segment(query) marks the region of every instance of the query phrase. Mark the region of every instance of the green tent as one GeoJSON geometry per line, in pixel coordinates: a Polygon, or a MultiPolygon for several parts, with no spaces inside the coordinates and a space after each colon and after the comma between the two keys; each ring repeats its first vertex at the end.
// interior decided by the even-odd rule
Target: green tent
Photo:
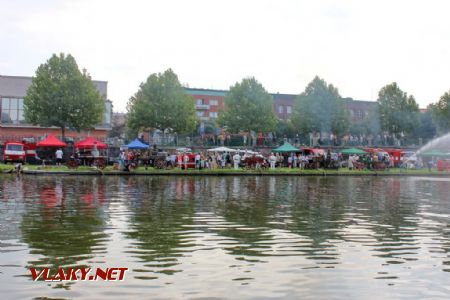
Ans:
{"type": "Polygon", "coordinates": [[[349,149],[345,149],[341,151],[342,154],[351,155],[355,155],[353,154],[360,155],[367,154],[367,152],[357,148],[347,148],[349,149]]]}
{"type": "Polygon", "coordinates": [[[446,153],[436,150],[433,150],[425,152],[418,154],[425,157],[448,157],[449,155],[450,154],[446,153]]]}
{"type": "Polygon", "coordinates": [[[274,152],[301,152],[301,150],[295,147],[291,144],[287,142],[286,142],[281,146],[272,150],[274,152]]]}

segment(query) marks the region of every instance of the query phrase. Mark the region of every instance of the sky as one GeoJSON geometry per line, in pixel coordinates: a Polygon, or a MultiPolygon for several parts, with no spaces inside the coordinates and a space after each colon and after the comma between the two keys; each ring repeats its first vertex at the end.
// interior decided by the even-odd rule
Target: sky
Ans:
{"type": "Polygon", "coordinates": [[[323,0],[319,1],[285,0],[204,0],[127,1],[101,0],[0,0],[0,75],[32,76],[40,64],[45,63],[53,53],[71,53],[81,69],[86,68],[93,79],[108,81],[108,98],[113,101],[115,112],[125,112],[127,102],[149,75],[171,68],[177,73],[182,84],[190,87],[201,88],[227,89],[243,78],[253,76],[270,92],[300,94],[316,75],[337,87],[341,96],[361,100],[376,100],[378,91],[387,84],[397,82],[402,90],[413,95],[421,108],[438,100],[450,87],[450,23],[448,19],[450,1],[408,1],[323,0]]]}

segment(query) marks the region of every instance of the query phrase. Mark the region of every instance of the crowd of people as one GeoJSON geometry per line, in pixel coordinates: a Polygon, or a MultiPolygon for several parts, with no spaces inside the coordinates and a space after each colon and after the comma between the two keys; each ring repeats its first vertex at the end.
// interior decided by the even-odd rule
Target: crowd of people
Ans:
{"type": "Polygon", "coordinates": [[[408,140],[405,136],[396,136],[385,133],[373,134],[347,134],[339,137],[333,134],[315,133],[310,133],[305,135],[297,134],[287,134],[273,133],[241,132],[233,134],[222,130],[215,133],[201,134],[197,136],[191,136],[181,137],[168,134],[163,137],[159,134],[152,136],[150,142],[160,145],[178,145],[184,142],[190,146],[194,145],[211,146],[232,146],[251,147],[272,146],[277,145],[283,142],[288,142],[297,147],[304,146],[319,146],[323,147],[330,146],[365,146],[369,147],[374,146],[380,147],[391,146],[413,145],[422,144],[423,140],[419,139],[408,140]]]}
{"type": "Polygon", "coordinates": [[[247,152],[243,151],[231,152],[188,151],[180,152],[175,151],[170,153],[166,152],[159,152],[156,154],[148,150],[124,150],[120,152],[119,159],[119,168],[125,170],[129,171],[139,166],[161,168],[179,168],[183,170],[192,169],[207,169],[211,170],[232,168],[237,169],[245,168],[258,169],[271,168],[269,169],[284,168],[313,169],[332,169],[347,168],[351,170],[378,170],[395,167],[401,167],[411,169],[420,169],[426,167],[430,169],[436,167],[436,160],[429,159],[424,161],[419,157],[412,158],[405,156],[399,158],[382,151],[360,154],[345,154],[341,152],[321,149],[314,149],[315,151],[308,151],[284,153],[269,153],[265,155],[251,151],[247,152]],[[158,159],[161,164],[156,164],[158,159]]]}
{"type": "MultiPolygon", "coordinates": [[[[164,161],[162,168],[199,169],[211,169],[209,170],[232,168],[236,169],[243,168],[269,168],[273,169],[283,167],[291,168],[308,169],[331,168],[347,167],[351,169],[360,169],[363,162],[365,167],[371,169],[374,162],[382,161],[386,163],[386,166],[391,166],[392,161],[388,156],[366,155],[361,156],[353,155],[348,157],[340,153],[333,153],[329,151],[302,153],[271,153],[267,155],[263,155],[259,153],[232,152],[217,152],[199,151],[197,152],[177,152],[167,153],[165,152],[160,156],[164,161]]],[[[148,151],[128,150],[120,151],[119,160],[120,169],[124,169],[128,170],[141,165],[145,167],[155,166],[155,158],[150,155],[148,151]]]]}

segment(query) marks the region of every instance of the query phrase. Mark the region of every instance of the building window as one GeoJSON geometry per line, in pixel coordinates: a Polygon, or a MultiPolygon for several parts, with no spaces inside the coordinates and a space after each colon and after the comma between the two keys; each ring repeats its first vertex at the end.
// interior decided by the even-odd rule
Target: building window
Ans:
{"type": "Polygon", "coordinates": [[[210,99],[209,104],[212,106],[217,106],[218,104],[218,100],[213,100],[215,99],[211,100],[210,99]]]}
{"type": "Polygon", "coordinates": [[[283,114],[284,112],[283,106],[279,105],[281,106],[278,106],[278,112],[279,114],[283,114]]]}
{"type": "Polygon", "coordinates": [[[363,111],[361,110],[357,110],[356,113],[357,118],[361,120],[362,118],[363,120],[363,111]]]}
{"type": "Polygon", "coordinates": [[[216,112],[209,112],[209,116],[212,118],[217,118],[218,117],[218,113],[216,112]]]}
{"type": "Polygon", "coordinates": [[[204,115],[204,111],[197,111],[196,114],[198,117],[203,117],[204,115]]]}
{"type": "Polygon", "coordinates": [[[287,114],[291,114],[292,112],[292,106],[286,106],[286,110],[287,114]]]}
{"type": "Polygon", "coordinates": [[[2,98],[1,101],[1,121],[2,123],[6,123],[15,124],[24,123],[25,120],[24,115],[24,106],[23,99],[21,98],[2,98]]]}
{"type": "Polygon", "coordinates": [[[199,105],[204,105],[204,99],[196,99],[196,104],[199,105]]]}

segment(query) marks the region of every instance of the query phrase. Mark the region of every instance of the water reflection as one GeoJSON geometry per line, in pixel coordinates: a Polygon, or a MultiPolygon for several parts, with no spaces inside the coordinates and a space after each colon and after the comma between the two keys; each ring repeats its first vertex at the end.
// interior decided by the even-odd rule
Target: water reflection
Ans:
{"type": "Polygon", "coordinates": [[[108,236],[103,232],[105,225],[106,218],[101,207],[105,204],[105,181],[100,178],[85,180],[70,178],[40,178],[36,181],[26,183],[37,195],[32,203],[27,203],[27,209],[23,215],[20,227],[22,234],[22,241],[27,243],[31,253],[36,258],[28,262],[27,267],[49,267],[53,273],[60,267],[89,267],[86,261],[105,252],[104,244],[108,236]]]}
{"type": "MultiPolygon", "coordinates": [[[[236,291],[238,285],[246,284],[251,294],[263,296],[277,290],[274,295],[292,295],[306,289],[319,298],[334,296],[345,298],[345,290],[352,290],[359,299],[369,296],[373,280],[384,281],[396,290],[385,290],[391,294],[403,296],[414,290],[413,282],[420,282],[434,292],[429,294],[419,290],[421,296],[439,295],[450,288],[448,281],[450,266],[450,180],[444,179],[388,177],[384,178],[313,177],[37,177],[10,177],[0,181],[0,252],[0,265],[9,268],[0,277],[13,271],[22,277],[9,277],[17,286],[31,284],[26,268],[78,266],[120,265],[131,268],[130,281],[123,283],[134,291],[150,286],[164,289],[167,284],[173,285],[175,291],[211,298],[220,287],[236,291]],[[291,292],[281,292],[272,277],[276,279],[291,292]],[[20,263],[14,253],[22,254],[25,261],[20,263]],[[340,277],[339,286],[329,283],[340,277]],[[190,279],[196,277],[197,287],[190,279]]],[[[51,285],[84,293],[77,285],[51,285]]],[[[85,289],[92,292],[93,283],[85,289]]]]}
{"type": "Polygon", "coordinates": [[[154,275],[159,273],[166,274],[172,274],[181,270],[176,267],[180,263],[178,259],[183,253],[183,248],[191,246],[188,242],[185,241],[183,236],[184,226],[192,224],[191,216],[194,214],[194,205],[192,200],[186,199],[184,201],[182,196],[186,190],[192,194],[195,189],[193,180],[183,180],[172,182],[165,182],[171,187],[159,193],[153,193],[160,189],[162,183],[166,179],[156,179],[147,181],[146,184],[138,184],[139,180],[136,178],[129,178],[126,183],[128,188],[132,188],[134,197],[129,204],[131,213],[129,230],[124,232],[125,237],[132,240],[126,252],[132,257],[137,257],[142,264],[139,268],[132,269],[137,274],[135,277],[141,279],[153,279],[158,277],[154,275]]]}

